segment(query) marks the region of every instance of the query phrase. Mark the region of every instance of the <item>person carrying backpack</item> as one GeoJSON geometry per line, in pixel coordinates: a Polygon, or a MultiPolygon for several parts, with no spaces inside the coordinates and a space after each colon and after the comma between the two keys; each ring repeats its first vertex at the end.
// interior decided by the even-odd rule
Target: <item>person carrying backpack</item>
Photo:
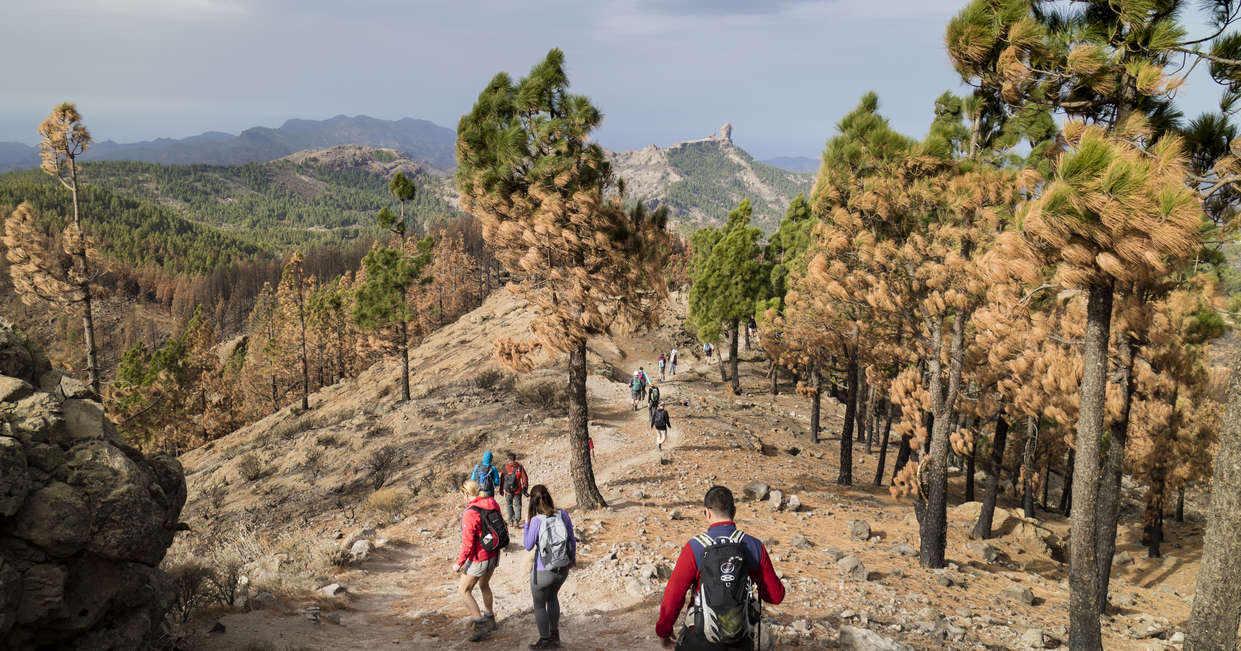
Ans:
{"type": "Polygon", "coordinates": [[[773,605],[781,603],[786,591],[761,540],[740,531],[733,521],[735,505],[731,491],[724,486],[713,486],[704,497],[704,514],[710,523],[707,532],[692,539],[683,547],[664,592],[656,632],[664,648],[691,651],[751,650],[760,636],[761,608],[753,593],[756,587],[758,598],[773,605]],[[676,622],[689,591],[693,593],[690,609],[693,624],[682,628],[676,640],[672,639],[676,622]]]}
{"type": "Polygon", "coordinates": [[[508,531],[499,507],[493,497],[481,494],[480,483],[471,479],[463,483],[461,491],[468,505],[462,515],[462,536],[461,547],[453,571],[460,574],[459,592],[471,616],[472,622],[471,641],[480,641],[489,636],[497,627],[493,609],[494,603],[490,580],[499,564],[501,550],[509,544],[508,531]],[[485,609],[480,611],[471,591],[478,585],[485,609]]]}
{"type": "Polygon", "coordinates": [[[638,405],[641,399],[643,387],[640,370],[635,372],[630,382],[630,387],[632,409],[635,411],[638,409],[638,405]]]}
{"type": "Polygon", "coordinates": [[[662,404],[657,404],[650,416],[650,425],[657,433],[657,449],[662,452],[662,444],[666,441],[667,435],[667,431],[670,426],[670,416],[662,404]]]}
{"type": "Polygon", "coordinates": [[[500,482],[501,492],[504,497],[506,517],[507,521],[514,526],[520,524],[522,516],[522,500],[523,494],[528,494],[528,476],[521,464],[517,462],[517,453],[509,451],[508,456],[509,460],[500,475],[500,482]]]}
{"type": "Polygon", "coordinates": [[[657,363],[659,378],[661,381],[665,380],[665,371],[667,360],[666,356],[664,354],[660,354],[658,358],[657,363]]]}
{"type": "Polygon", "coordinates": [[[492,463],[492,452],[489,450],[483,454],[482,462],[474,468],[469,478],[479,484],[480,488],[480,495],[484,495],[490,497],[494,496],[496,490],[500,484],[500,475],[499,471],[492,463]]]}
{"type": "Polygon", "coordinates": [[[676,375],[677,359],[677,350],[674,346],[670,351],[669,358],[669,364],[671,373],[674,377],[676,375]]]}
{"type": "Polygon", "coordinates": [[[530,501],[528,517],[523,536],[525,548],[529,550],[537,550],[530,584],[539,639],[528,647],[532,649],[558,648],[560,644],[560,608],[558,593],[576,562],[576,540],[571,519],[565,511],[556,509],[547,487],[541,484],[530,488],[530,501]]]}
{"type": "Polygon", "coordinates": [[[648,391],[648,415],[652,421],[657,407],[660,405],[660,399],[661,397],[660,390],[657,385],[652,385],[648,391]]]}
{"type": "Polygon", "coordinates": [[[644,400],[646,399],[647,390],[650,384],[649,377],[645,372],[644,368],[640,367],[638,372],[641,380],[641,399],[644,400]]]}

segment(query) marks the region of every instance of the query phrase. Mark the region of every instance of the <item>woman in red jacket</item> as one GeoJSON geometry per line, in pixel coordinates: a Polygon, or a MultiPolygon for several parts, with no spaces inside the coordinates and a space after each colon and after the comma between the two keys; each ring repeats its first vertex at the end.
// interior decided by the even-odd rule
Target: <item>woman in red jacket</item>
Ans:
{"type": "Polygon", "coordinates": [[[457,560],[453,567],[454,573],[460,573],[459,591],[471,615],[473,631],[471,642],[484,639],[497,628],[493,608],[493,595],[490,585],[490,580],[500,560],[500,552],[488,552],[480,542],[482,531],[481,513],[475,509],[500,511],[500,507],[493,497],[480,495],[480,485],[475,480],[467,480],[461,487],[467,506],[462,515],[462,542],[457,560]],[[482,612],[471,593],[476,584],[479,588],[484,607],[482,612]]]}

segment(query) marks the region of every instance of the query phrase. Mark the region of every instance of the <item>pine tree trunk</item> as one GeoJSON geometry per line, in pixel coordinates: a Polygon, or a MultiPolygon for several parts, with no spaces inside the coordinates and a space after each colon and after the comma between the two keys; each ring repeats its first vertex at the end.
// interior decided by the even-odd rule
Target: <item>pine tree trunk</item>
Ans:
{"type": "Polygon", "coordinates": [[[592,510],[605,507],[606,503],[596,483],[590,457],[588,423],[588,407],[586,386],[587,370],[587,344],[585,340],[579,340],[569,351],[569,371],[568,375],[570,446],[571,460],[570,473],[573,483],[578,508],[592,510]]]}
{"type": "Polygon", "coordinates": [[[74,248],[73,259],[74,265],[78,268],[81,279],[79,289],[82,295],[84,338],[88,377],[88,382],[92,391],[102,396],[100,374],[98,362],[93,320],[93,298],[91,294],[89,264],[85,249],[85,235],[81,225],[79,206],[76,160],[72,156],[70,160],[71,182],[71,190],[73,206],[73,221],[78,233],[78,243],[74,248]]]}
{"type": "Polygon", "coordinates": [[[722,352],[719,356],[720,358],[718,363],[719,373],[720,371],[721,382],[728,383],[729,380],[727,372],[727,367],[729,366],[724,363],[722,352]]]}
{"type": "Polygon", "coordinates": [[[965,489],[964,502],[972,502],[976,501],[975,479],[974,476],[977,471],[977,451],[978,447],[975,441],[968,455],[964,458],[965,466],[965,489]]]}
{"type": "Polygon", "coordinates": [[[778,365],[772,360],[770,371],[770,379],[771,383],[770,388],[770,394],[773,396],[778,395],[778,365]]]}
{"type": "Polygon", "coordinates": [[[1075,450],[1070,449],[1067,456],[1067,460],[1063,476],[1062,489],[1060,503],[1057,510],[1063,515],[1069,516],[1071,512],[1072,500],[1072,487],[1075,465],[1075,450]]]}
{"type": "Polygon", "coordinates": [[[812,363],[811,376],[813,384],[813,390],[811,400],[810,425],[810,442],[816,444],[820,442],[820,426],[821,410],[822,390],[823,380],[817,363],[812,363]]]}
{"type": "Polygon", "coordinates": [[[1164,493],[1166,489],[1166,469],[1161,466],[1157,466],[1153,485],[1148,491],[1143,519],[1144,525],[1142,542],[1148,547],[1148,558],[1162,558],[1160,547],[1163,537],[1164,501],[1164,493]]]}
{"type": "Polygon", "coordinates": [[[731,380],[731,387],[734,394],[739,396],[740,392],[740,386],[738,368],[739,359],[738,348],[738,329],[739,325],[738,320],[733,320],[730,324],[730,354],[731,380]]]}
{"type": "Polygon", "coordinates": [[[895,406],[890,400],[885,400],[886,404],[886,414],[884,430],[881,439],[879,455],[875,477],[873,482],[876,487],[882,486],[882,479],[884,472],[888,450],[890,433],[895,406]]]}
{"type": "Polygon", "coordinates": [[[1088,650],[1102,649],[1098,606],[1097,535],[1096,524],[1100,466],[1100,448],[1105,418],[1109,337],[1113,299],[1113,287],[1110,279],[1096,279],[1089,288],[1086,329],[1083,346],[1083,374],[1080,387],[1080,405],[1076,441],[1076,458],[1073,472],[1070,541],[1070,648],[1088,650]]]}
{"type": "MultiPolygon", "coordinates": [[[[954,319],[949,354],[948,386],[941,390],[938,400],[934,400],[936,412],[930,443],[931,450],[929,467],[926,473],[927,493],[925,506],[926,514],[920,523],[920,559],[922,566],[935,569],[945,567],[947,520],[947,462],[950,449],[949,434],[955,402],[961,384],[964,349],[963,343],[965,315],[957,314],[954,319]]],[[[930,376],[934,385],[940,384],[938,354],[933,362],[934,371],[930,376]]],[[[937,325],[934,335],[938,336],[942,330],[942,318],[937,325]]]]}
{"type": "Polygon", "coordinates": [[[846,408],[841,438],[840,466],[837,484],[842,485],[852,485],[852,468],[853,430],[855,425],[858,388],[858,366],[856,349],[847,350],[846,387],[846,408]]]}
{"type": "Polygon", "coordinates": [[[1100,613],[1105,612],[1107,607],[1112,561],[1115,552],[1120,503],[1120,494],[1130,409],[1135,389],[1135,380],[1132,368],[1136,345],[1130,336],[1122,331],[1117,338],[1117,347],[1120,357],[1117,369],[1119,373],[1118,382],[1124,392],[1121,413],[1110,428],[1108,447],[1098,494],[1098,511],[1096,531],[1096,561],[1098,576],[1097,606],[1100,613]]]}
{"type": "Polygon", "coordinates": [[[855,420],[856,441],[859,443],[865,443],[865,411],[867,387],[863,370],[859,367],[857,374],[857,386],[855,390],[855,399],[856,405],[854,410],[855,420]]]}
{"type": "Polygon", "coordinates": [[[1002,466],[1009,426],[1007,421],[1002,412],[997,417],[988,465],[984,488],[984,495],[979,517],[973,530],[971,537],[975,539],[989,539],[993,537],[992,527],[999,488],[999,472],[1002,466]]]}
{"type": "Polygon", "coordinates": [[[750,331],[748,323],[743,326],[744,330],[744,349],[747,351],[751,351],[750,331]]]}
{"type": "Polygon", "coordinates": [[[865,403],[866,407],[864,421],[867,433],[866,438],[866,454],[873,454],[874,445],[876,441],[877,407],[878,398],[876,389],[873,385],[868,388],[868,395],[865,403]]]}
{"type": "Polygon", "coordinates": [[[400,332],[402,357],[402,394],[404,402],[411,399],[409,362],[408,347],[408,331],[407,322],[403,319],[401,322],[400,332]]]}
{"type": "Polygon", "coordinates": [[[1025,518],[1035,518],[1034,506],[1035,502],[1034,494],[1035,490],[1033,479],[1035,472],[1034,467],[1038,433],[1038,426],[1037,419],[1032,416],[1027,416],[1027,431],[1023,454],[1022,466],[1024,475],[1022,498],[1025,518]]]}
{"type": "Polygon", "coordinates": [[[1241,351],[1233,360],[1228,392],[1228,402],[1219,433],[1219,449],[1216,457],[1203,542],[1201,564],[1197,577],[1194,602],[1187,629],[1186,651],[1203,651],[1237,648],[1237,628],[1241,620],[1241,536],[1236,535],[1241,529],[1241,371],[1241,351]]]}
{"type": "Polygon", "coordinates": [[[891,475],[892,479],[895,479],[896,475],[900,472],[909,461],[912,451],[912,439],[909,435],[902,434],[900,444],[899,444],[897,457],[893,467],[893,471],[891,475]]]}
{"type": "Polygon", "coordinates": [[[1048,454],[1044,463],[1044,470],[1042,480],[1042,506],[1045,511],[1051,512],[1049,497],[1051,469],[1051,455],[1048,454]]]}
{"type": "Polygon", "coordinates": [[[1185,487],[1182,485],[1178,490],[1177,504],[1174,518],[1175,522],[1182,523],[1185,521],[1184,516],[1185,494],[1185,487]]]}

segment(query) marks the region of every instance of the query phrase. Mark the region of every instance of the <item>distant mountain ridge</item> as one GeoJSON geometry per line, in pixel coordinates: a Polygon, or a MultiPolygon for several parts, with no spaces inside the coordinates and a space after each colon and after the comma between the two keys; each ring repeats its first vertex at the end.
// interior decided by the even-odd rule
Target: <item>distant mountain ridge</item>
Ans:
{"type": "MultiPolygon", "coordinates": [[[[325,120],[290,119],[278,128],[252,127],[236,135],[213,131],[182,139],[162,138],[143,142],[119,143],[109,140],[96,142],[83,157],[83,161],[121,160],[184,165],[195,164],[238,165],[250,162],[267,162],[309,149],[323,149],[338,145],[356,145],[393,149],[415,160],[424,161],[443,170],[455,170],[455,131],[424,120],[409,118],[392,121],[362,115],[354,116],[338,115],[325,120]]],[[[38,167],[38,151],[36,147],[11,142],[0,144],[0,171],[38,167]]]]}
{"type": "Polygon", "coordinates": [[[782,156],[763,160],[762,163],[775,167],[798,173],[812,173],[818,171],[820,164],[820,160],[815,158],[800,156],[782,156]]]}

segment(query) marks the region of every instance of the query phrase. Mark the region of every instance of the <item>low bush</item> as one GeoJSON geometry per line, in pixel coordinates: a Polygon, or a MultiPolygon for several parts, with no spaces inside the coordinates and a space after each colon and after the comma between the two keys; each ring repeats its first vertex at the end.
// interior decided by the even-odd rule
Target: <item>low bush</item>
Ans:
{"type": "Polygon", "coordinates": [[[368,509],[381,515],[390,521],[400,519],[404,514],[410,498],[407,494],[391,488],[383,488],[375,491],[367,498],[365,504],[368,509]]]}
{"type": "Polygon", "coordinates": [[[252,453],[247,453],[242,457],[238,463],[238,471],[241,477],[247,481],[255,481],[261,478],[267,472],[266,464],[256,455],[252,453]]]}
{"type": "Polygon", "coordinates": [[[520,384],[517,388],[518,400],[522,404],[553,416],[562,416],[567,415],[568,405],[564,395],[564,388],[559,384],[548,381],[532,381],[520,384]]]}
{"type": "Polygon", "coordinates": [[[363,463],[363,470],[368,481],[373,489],[377,491],[384,486],[397,470],[402,457],[397,447],[393,445],[386,445],[371,454],[363,463]]]}

